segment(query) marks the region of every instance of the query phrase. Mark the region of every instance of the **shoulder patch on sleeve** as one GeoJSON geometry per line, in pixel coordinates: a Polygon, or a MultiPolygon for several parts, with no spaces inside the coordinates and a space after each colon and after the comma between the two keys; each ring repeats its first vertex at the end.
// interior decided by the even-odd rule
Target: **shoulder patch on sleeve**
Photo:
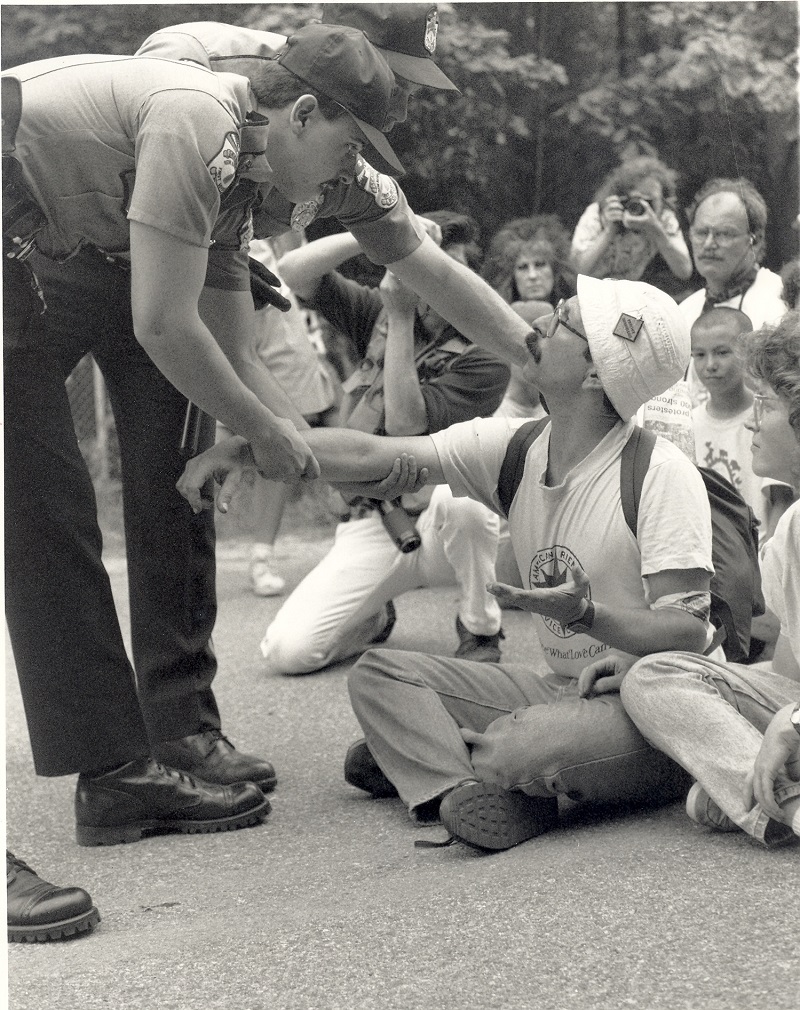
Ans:
{"type": "Polygon", "coordinates": [[[208,165],[208,170],[220,193],[224,192],[234,180],[237,168],[240,149],[240,139],[238,133],[230,132],[226,136],[221,148],[208,165]]]}
{"type": "Polygon", "coordinates": [[[391,177],[380,173],[362,158],[360,158],[356,178],[356,184],[364,191],[370,193],[378,206],[383,209],[388,210],[397,204],[399,197],[397,184],[391,177]]]}

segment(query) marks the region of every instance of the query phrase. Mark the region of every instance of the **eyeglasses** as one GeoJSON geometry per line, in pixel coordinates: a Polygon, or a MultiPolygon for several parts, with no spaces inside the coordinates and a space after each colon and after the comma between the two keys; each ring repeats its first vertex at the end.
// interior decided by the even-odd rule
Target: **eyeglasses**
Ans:
{"type": "Polygon", "coordinates": [[[562,298],[557,304],[550,322],[545,332],[539,327],[534,324],[534,328],[548,340],[553,337],[559,325],[563,326],[568,330],[588,343],[588,337],[569,324],[564,317],[564,313],[566,304],[566,299],[562,298]]]}
{"type": "Polygon", "coordinates": [[[692,227],[690,230],[690,236],[693,242],[704,245],[710,237],[719,246],[728,246],[738,239],[746,236],[748,232],[738,232],[727,229],[719,229],[707,227],[696,228],[692,227]]]}
{"type": "Polygon", "coordinates": [[[761,428],[761,424],[765,411],[765,405],[768,401],[775,402],[780,402],[778,397],[764,394],[754,393],[753,416],[754,423],[757,428],[761,428]]]}

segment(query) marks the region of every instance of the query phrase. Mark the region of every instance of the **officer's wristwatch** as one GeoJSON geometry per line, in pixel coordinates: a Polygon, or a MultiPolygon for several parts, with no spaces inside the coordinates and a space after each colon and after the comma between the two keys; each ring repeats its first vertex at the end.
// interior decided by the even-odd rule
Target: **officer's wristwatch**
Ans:
{"type": "Polygon", "coordinates": [[[565,626],[565,629],[575,633],[588,633],[591,629],[593,624],[595,613],[595,608],[593,602],[587,598],[586,605],[582,616],[565,626]]]}
{"type": "Polygon", "coordinates": [[[796,731],[800,734],[800,701],[790,714],[789,718],[791,723],[796,731]]]}

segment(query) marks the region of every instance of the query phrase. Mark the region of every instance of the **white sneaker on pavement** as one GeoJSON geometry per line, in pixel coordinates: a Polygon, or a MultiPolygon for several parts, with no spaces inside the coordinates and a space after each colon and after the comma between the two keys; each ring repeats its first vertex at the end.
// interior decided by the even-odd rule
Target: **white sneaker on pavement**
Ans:
{"type": "Polygon", "coordinates": [[[250,580],[253,593],[261,597],[268,597],[280,595],[285,590],[285,580],[271,569],[274,562],[274,547],[269,544],[253,544],[250,565],[250,580]]]}

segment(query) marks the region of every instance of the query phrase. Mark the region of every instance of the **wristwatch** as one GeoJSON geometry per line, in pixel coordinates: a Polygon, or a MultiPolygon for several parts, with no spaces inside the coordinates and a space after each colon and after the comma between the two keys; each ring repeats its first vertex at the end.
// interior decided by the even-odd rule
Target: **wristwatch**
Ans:
{"type": "Polygon", "coordinates": [[[566,630],[576,633],[588,633],[591,629],[593,624],[595,613],[595,607],[591,599],[586,599],[586,607],[581,617],[564,626],[566,630]]]}
{"type": "Polygon", "coordinates": [[[796,731],[800,734],[800,701],[798,703],[790,714],[789,718],[791,723],[796,731]]]}

